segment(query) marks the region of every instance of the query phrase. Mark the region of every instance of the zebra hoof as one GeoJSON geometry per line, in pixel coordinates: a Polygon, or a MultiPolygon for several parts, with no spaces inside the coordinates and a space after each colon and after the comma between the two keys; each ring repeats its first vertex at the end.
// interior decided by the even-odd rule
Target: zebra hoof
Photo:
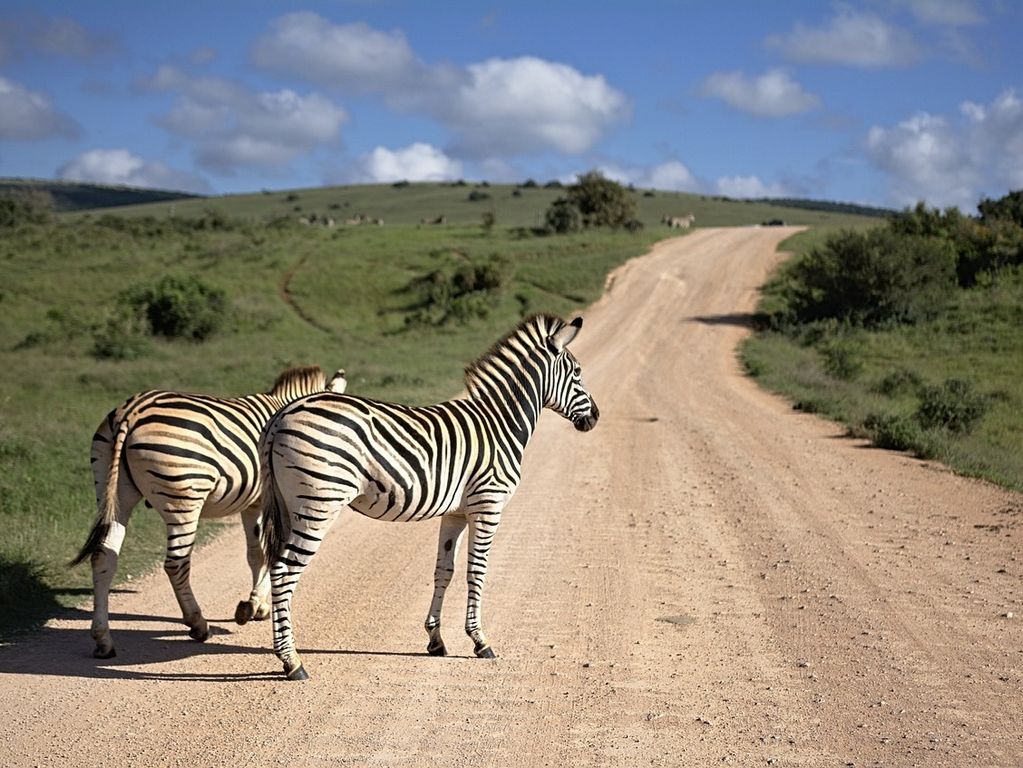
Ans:
{"type": "Polygon", "coordinates": [[[475,655],[480,658],[484,658],[491,659],[496,658],[496,654],[489,645],[474,649],[475,655]]]}
{"type": "Polygon", "coordinates": [[[188,634],[193,639],[199,642],[203,642],[207,640],[209,636],[209,630],[207,625],[200,628],[198,627],[191,628],[188,634]]]}
{"type": "Polygon", "coordinates": [[[432,656],[447,656],[447,650],[445,645],[442,641],[435,645],[432,644],[428,645],[427,650],[428,654],[432,656]]]}
{"type": "Polygon", "coordinates": [[[303,681],[310,678],[303,665],[299,665],[299,666],[289,672],[285,667],[286,676],[288,680],[299,681],[303,681]]]}
{"type": "Polygon", "coordinates": [[[238,602],[234,618],[237,625],[244,625],[255,617],[255,613],[252,604],[247,601],[238,602]]]}
{"type": "Polygon", "coordinates": [[[116,651],[113,646],[107,647],[97,645],[93,653],[93,657],[97,659],[108,659],[116,657],[116,651]]]}

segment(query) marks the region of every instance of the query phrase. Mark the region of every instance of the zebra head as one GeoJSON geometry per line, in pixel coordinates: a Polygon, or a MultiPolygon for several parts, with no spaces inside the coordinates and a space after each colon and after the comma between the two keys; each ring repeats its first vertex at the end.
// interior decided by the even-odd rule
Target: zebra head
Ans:
{"type": "Polygon", "coordinates": [[[595,426],[599,417],[599,410],[592,396],[583,385],[581,368],[577,360],[566,347],[575,338],[582,326],[582,318],[575,318],[572,322],[564,325],[548,337],[547,342],[548,349],[555,355],[551,366],[546,406],[572,422],[578,431],[589,431],[595,426]]]}

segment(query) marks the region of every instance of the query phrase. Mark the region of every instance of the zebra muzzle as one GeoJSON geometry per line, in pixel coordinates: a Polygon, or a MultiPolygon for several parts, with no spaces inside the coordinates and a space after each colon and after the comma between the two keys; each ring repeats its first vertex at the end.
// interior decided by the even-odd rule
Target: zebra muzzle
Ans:
{"type": "Polygon", "coordinates": [[[589,431],[594,428],[599,418],[599,410],[596,405],[595,401],[591,401],[591,409],[589,414],[579,417],[573,422],[575,427],[578,431],[585,432],[589,431]]]}

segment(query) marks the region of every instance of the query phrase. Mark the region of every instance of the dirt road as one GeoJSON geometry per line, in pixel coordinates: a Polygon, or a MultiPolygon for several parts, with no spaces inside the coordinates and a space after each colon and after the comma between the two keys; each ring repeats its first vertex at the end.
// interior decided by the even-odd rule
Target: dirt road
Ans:
{"type": "Polygon", "coordinates": [[[0,764],[8,766],[315,766],[361,764],[388,766],[788,765],[809,766],[1019,766],[1023,761],[1023,628],[1021,624],[1020,497],[845,437],[839,427],[793,410],[740,375],[733,351],[763,278],[778,259],[774,248],[790,229],[699,230],[619,269],[573,347],[603,415],[595,431],[583,434],[547,413],[527,453],[523,484],[505,515],[493,550],[483,621],[500,659],[476,660],[463,632],[464,589],[453,587],[445,610],[449,658],[428,658],[422,624],[430,600],[436,523],[389,525],[349,515],[331,533],[295,597],[298,645],[313,679],[302,684],[282,681],[266,622],[238,628],[228,621],[248,580],[240,530],[199,552],[193,572],[198,597],[217,626],[204,646],[188,639],[162,571],[111,597],[112,625],[119,656],[103,663],[92,659],[87,619],[55,622],[34,639],[0,651],[0,764]]]}

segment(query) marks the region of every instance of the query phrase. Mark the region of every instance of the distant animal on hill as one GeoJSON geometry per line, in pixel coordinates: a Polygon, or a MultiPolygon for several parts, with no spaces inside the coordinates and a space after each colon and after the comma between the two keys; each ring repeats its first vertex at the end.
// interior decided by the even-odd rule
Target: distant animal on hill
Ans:
{"type": "Polygon", "coordinates": [[[690,213],[685,216],[677,217],[666,215],[662,218],[662,223],[673,229],[688,229],[695,223],[695,215],[690,213]]]}

